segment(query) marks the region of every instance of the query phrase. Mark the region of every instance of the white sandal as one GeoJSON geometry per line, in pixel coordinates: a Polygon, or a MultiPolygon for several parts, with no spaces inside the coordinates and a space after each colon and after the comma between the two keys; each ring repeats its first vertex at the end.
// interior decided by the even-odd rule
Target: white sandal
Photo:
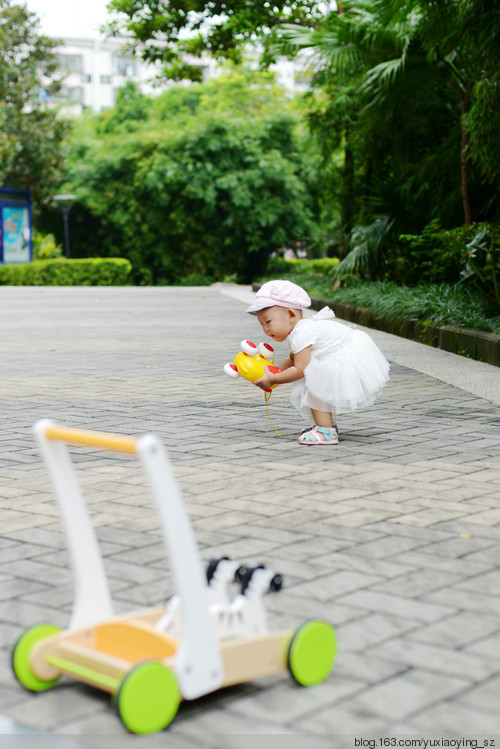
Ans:
{"type": "Polygon", "coordinates": [[[329,428],[318,426],[314,426],[314,427],[306,431],[300,435],[298,440],[299,444],[308,446],[331,445],[335,445],[339,443],[337,427],[329,428]]]}
{"type": "MultiPolygon", "coordinates": [[[[311,431],[317,426],[314,424],[309,426],[308,426],[301,430],[299,437],[306,433],[311,431]]],[[[333,429],[337,431],[337,437],[338,435],[338,428],[336,424],[334,424],[333,427],[333,429]]]]}

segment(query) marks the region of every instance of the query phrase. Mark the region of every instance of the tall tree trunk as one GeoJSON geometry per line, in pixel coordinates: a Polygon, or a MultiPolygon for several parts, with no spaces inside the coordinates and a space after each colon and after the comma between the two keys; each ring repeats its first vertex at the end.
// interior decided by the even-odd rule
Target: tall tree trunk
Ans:
{"type": "Polygon", "coordinates": [[[354,220],[354,207],[355,203],[354,190],[354,156],[349,144],[349,125],[346,123],[344,153],[344,165],[342,179],[342,190],[340,204],[341,211],[340,232],[341,233],[340,242],[341,248],[340,253],[341,259],[348,253],[349,249],[347,240],[353,228],[354,220]]]}
{"type": "Polygon", "coordinates": [[[468,167],[467,154],[468,136],[465,119],[469,108],[470,97],[473,83],[469,82],[466,89],[461,108],[461,183],[462,199],[464,214],[464,218],[465,224],[472,224],[472,215],[469,191],[468,176],[468,167]]]}

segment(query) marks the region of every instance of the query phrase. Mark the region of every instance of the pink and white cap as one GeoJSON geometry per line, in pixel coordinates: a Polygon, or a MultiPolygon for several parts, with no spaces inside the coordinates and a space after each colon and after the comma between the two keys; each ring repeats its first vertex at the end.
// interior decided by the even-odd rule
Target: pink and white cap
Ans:
{"type": "Polygon", "coordinates": [[[264,283],[256,294],[255,303],[248,307],[246,311],[251,314],[255,314],[259,311],[268,307],[277,306],[289,309],[303,309],[311,306],[311,299],[305,290],[293,282],[285,280],[275,280],[264,283]]]}

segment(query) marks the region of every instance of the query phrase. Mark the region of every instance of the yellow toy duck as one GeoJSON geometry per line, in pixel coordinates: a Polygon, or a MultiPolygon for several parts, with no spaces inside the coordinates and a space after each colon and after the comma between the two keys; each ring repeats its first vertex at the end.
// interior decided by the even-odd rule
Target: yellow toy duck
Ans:
{"type": "MultiPolygon", "coordinates": [[[[254,382],[262,377],[265,373],[266,365],[273,374],[277,373],[281,371],[278,367],[274,366],[274,348],[267,343],[261,343],[257,346],[254,342],[244,339],[240,345],[241,350],[235,357],[233,363],[227,363],[224,367],[224,372],[230,377],[235,379],[241,376],[250,382],[254,382]]],[[[270,393],[273,388],[277,387],[276,383],[269,390],[264,391],[270,393]]]]}

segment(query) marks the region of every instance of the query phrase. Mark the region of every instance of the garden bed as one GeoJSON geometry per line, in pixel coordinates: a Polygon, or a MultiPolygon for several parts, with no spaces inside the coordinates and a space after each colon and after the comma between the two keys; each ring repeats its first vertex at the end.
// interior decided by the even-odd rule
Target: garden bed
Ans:
{"type": "MultiPolygon", "coordinates": [[[[311,297],[313,309],[318,310],[325,306],[332,307],[338,317],[344,320],[389,333],[432,346],[453,353],[500,367],[500,339],[498,335],[460,326],[446,325],[440,325],[417,319],[403,320],[395,320],[377,315],[368,308],[355,305],[337,302],[325,297],[311,297]]],[[[260,288],[261,283],[255,283],[251,286],[255,292],[260,288]]]]}

